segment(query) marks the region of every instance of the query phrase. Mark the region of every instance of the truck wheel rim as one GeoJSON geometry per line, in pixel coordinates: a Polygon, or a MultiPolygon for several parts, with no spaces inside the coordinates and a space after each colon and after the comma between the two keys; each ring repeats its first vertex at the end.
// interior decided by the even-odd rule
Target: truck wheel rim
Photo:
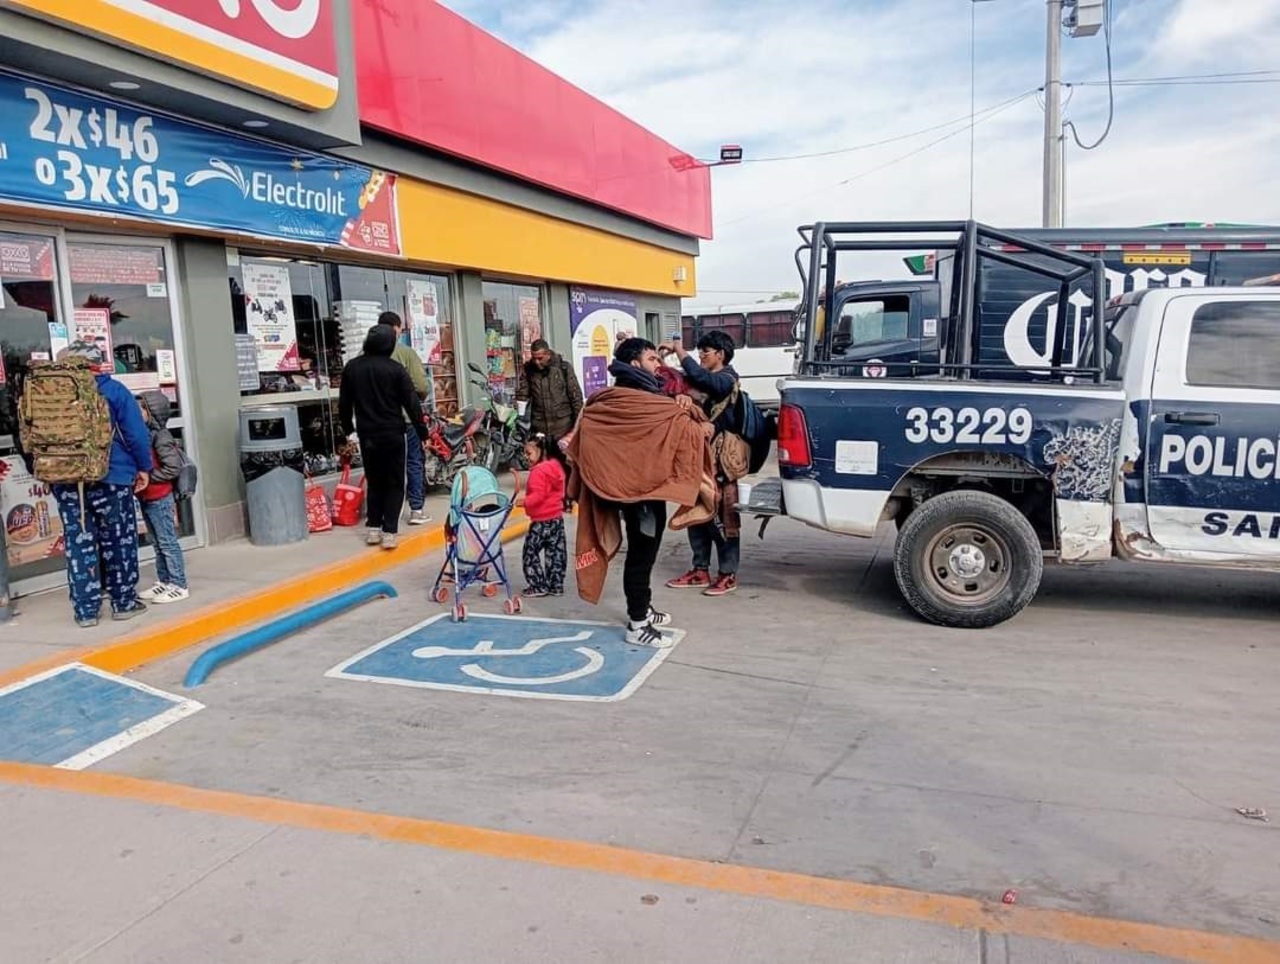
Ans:
{"type": "Polygon", "coordinates": [[[963,524],[946,527],[930,541],[925,555],[933,583],[939,591],[957,602],[968,605],[980,605],[989,601],[1003,590],[1009,582],[1008,547],[996,534],[979,526],[963,524]]]}

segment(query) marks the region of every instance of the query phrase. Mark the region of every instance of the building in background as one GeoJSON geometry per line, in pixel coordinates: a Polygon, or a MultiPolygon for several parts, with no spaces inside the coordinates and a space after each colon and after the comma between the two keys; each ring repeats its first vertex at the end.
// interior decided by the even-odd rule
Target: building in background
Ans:
{"type": "Polygon", "coordinates": [[[587,373],[599,340],[584,304],[600,305],[655,338],[679,328],[679,298],[694,296],[699,239],[710,237],[709,171],[689,156],[430,0],[0,0],[0,473],[0,496],[16,588],[29,591],[63,578],[57,513],[14,455],[13,387],[29,366],[78,336],[106,341],[119,378],[136,391],[160,388],[177,406],[171,427],[201,466],[201,495],[183,511],[182,533],[190,546],[222,541],[245,531],[236,437],[241,406],[297,405],[308,455],[317,470],[329,468],[337,439],[336,398],[341,369],[382,309],[396,310],[435,378],[438,407],[449,414],[468,400],[467,363],[480,365],[495,388],[510,395],[530,341],[543,336],[587,373]]]}

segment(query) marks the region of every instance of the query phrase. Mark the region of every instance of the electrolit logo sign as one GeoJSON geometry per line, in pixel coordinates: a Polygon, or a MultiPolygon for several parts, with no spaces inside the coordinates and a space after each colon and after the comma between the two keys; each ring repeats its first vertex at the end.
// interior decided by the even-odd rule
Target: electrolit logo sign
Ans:
{"type": "Polygon", "coordinates": [[[339,85],[333,0],[0,0],[13,7],[73,29],[100,37],[217,78],[308,109],[327,109],[336,103],[339,85]]]}

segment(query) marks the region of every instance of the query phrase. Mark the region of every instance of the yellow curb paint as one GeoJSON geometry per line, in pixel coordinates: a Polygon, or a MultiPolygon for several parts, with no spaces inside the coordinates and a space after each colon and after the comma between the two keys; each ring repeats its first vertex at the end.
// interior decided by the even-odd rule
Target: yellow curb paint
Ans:
{"type": "Polygon", "coordinates": [[[0,782],[128,801],[330,833],[352,835],[485,856],[816,907],[1087,946],[1163,956],[1206,964],[1280,964],[1280,942],[1027,907],[1010,907],[969,898],[664,855],[587,842],[566,840],[171,784],[102,772],[64,770],[28,764],[0,762],[0,782]]]}
{"type": "MultiPolygon", "coordinates": [[[[200,643],[267,620],[289,610],[335,592],[443,548],[446,541],[442,525],[426,532],[407,535],[394,551],[374,549],[272,585],[237,599],[226,599],[185,614],[182,618],[157,623],[122,639],[100,646],[64,651],[11,670],[0,671],[0,687],[68,663],[79,662],[109,672],[121,674],[200,643]]],[[[524,535],[530,523],[518,509],[503,532],[504,542],[524,535]]]]}

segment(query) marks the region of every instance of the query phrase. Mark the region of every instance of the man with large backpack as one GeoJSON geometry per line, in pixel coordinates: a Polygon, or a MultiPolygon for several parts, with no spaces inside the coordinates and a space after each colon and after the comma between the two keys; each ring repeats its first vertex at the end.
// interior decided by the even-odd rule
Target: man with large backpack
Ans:
{"type": "Polygon", "coordinates": [[[135,398],[125,386],[106,373],[111,362],[96,345],[78,340],[59,353],[56,362],[36,365],[25,375],[19,407],[19,430],[22,448],[37,480],[51,484],[62,521],[69,590],[77,624],[84,629],[98,625],[104,586],[110,597],[114,621],[130,620],[148,610],[138,597],[139,563],[134,493],[147,486],[152,463],[151,438],[135,398]]]}

